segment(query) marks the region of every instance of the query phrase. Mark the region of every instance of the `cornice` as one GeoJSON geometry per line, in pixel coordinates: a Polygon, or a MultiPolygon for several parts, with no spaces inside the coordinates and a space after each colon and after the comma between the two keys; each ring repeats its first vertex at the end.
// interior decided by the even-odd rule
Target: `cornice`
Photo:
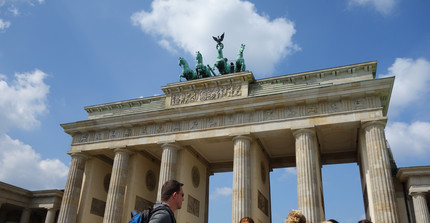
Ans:
{"type": "Polygon", "coordinates": [[[265,83],[281,82],[285,81],[289,82],[293,82],[296,80],[307,80],[324,78],[325,76],[332,75],[336,76],[342,74],[342,73],[351,74],[358,72],[359,70],[363,70],[367,72],[371,72],[374,79],[376,76],[377,61],[371,61],[369,62],[360,63],[349,65],[336,67],[304,72],[290,74],[274,77],[262,79],[257,80],[256,82],[267,82],[265,83]]]}
{"type": "MultiPolygon", "coordinates": [[[[241,98],[226,102],[216,102],[208,104],[166,109],[157,111],[94,119],[87,120],[70,123],[61,124],[66,133],[73,135],[79,133],[90,131],[106,129],[107,130],[122,127],[132,127],[136,125],[147,124],[161,124],[165,122],[169,122],[215,115],[231,114],[231,113],[273,108],[284,106],[304,105],[319,102],[340,100],[342,99],[375,96],[379,97],[381,101],[388,101],[394,78],[385,78],[383,79],[367,80],[354,83],[348,83],[308,89],[262,96],[241,98]],[[225,103],[229,106],[226,110],[225,103]]],[[[384,110],[384,104],[382,106],[384,110]]]]}
{"type": "Polygon", "coordinates": [[[405,167],[399,168],[397,173],[396,176],[401,182],[403,182],[407,181],[410,177],[417,176],[429,176],[430,178],[430,166],[415,166],[413,167],[405,167]]]}

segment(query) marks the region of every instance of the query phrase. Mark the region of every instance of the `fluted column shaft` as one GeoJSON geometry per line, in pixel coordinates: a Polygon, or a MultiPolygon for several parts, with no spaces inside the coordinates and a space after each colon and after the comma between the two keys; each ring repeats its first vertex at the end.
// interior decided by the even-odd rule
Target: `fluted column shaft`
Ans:
{"type": "Polygon", "coordinates": [[[103,221],[105,223],[112,223],[121,222],[122,213],[124,201],[125,189],[127,177],[128,169],[128,164],[130,152],[125,149],[115,149],[115,156],[113,165],[112,170],[107,199],[105,211],[103,221]]]}
{"type": "Polygon", "coordinates": [[[29,208],[24,208],[21,215],[20,219],[20,223],[29,223],[31,214],[31,209],[29,208]]]}
{"type": "Polygon", "coordinates": [[[76,222],[78,206],[82,184],[85,165],[85,162],[87,158],[84,154],[71,154],[72,160],[70,166],[67,180],[63,196],[59,215],[58,219],[58,223],[74,223],[76,222]]]}
{"type": "Polygon", "coordinates": [[[414,210],[416,221],[416,223],[430,223],[430,215],[429,210],[427,204],[426,197],[426,193],[413,193],[411,194],[413,201],[414,210]]]}
{"type": "Polygon", "coordinates": [[[55,219],[55,217],[57,209],[52,208],[48,208],[47,210],[47,214],[45,219],[45,223],[54,223],[55,219]]]}
{"type": "Polygon", "coordinates": [[[365,137],[367,152],[367,156],[369,167],[369,173],[371,182],[374,213],[374,217],[373,222],[384,223],[398,223],[398,217],[394,186],[391,171],[389,154],[387,150],[384,131],[385,124],[382,122],[376,121],[368,123],[363,126],[365,130],[365,137]]]}
{"type": "Polygon", "coordinates": [[[233,139],[234,143],[233,177],[232,202],[232,223],[236,223],[240,221],[241,218],[251,216],[251,183],[250,154],[250,150],[251,138],[244,136],[238,136],[233,139]]]}
{"type": "Polygon", "coordinates": [[[172,179],[176,180],[177,156],[178,151],[180,148],[179,146],[174,144],[168,143],[162,145],[162,149],[163,149],[161,162],[160,171],[159,183],[157,196],[157,200],[161,201],[161,191],[163,184],[167,181],[172,179]]]}
{"type": "Polygon", "coordinates": [[[309,223],[318,223],[324,220],[324,214],[322,190],[321,176],[319,152],[316,144],[315,143],[315,133],[313,130],[305,129],[294,131],[294,135],[296,139],[296,157],[297,181],[298,209],[302,211],[309,223]]]}

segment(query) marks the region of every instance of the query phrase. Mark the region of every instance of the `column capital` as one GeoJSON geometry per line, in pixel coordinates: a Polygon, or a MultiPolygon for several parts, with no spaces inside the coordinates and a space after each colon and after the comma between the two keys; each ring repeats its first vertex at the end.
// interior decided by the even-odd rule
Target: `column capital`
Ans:
{"type": "Polygon", "coordinates": [[[168,142],[161,144],[161,148],[163,149],[168,148],[173,149],[177,151],[181,149],[182,149],[182,147],[176,143],[168,142]]]}
{"type": "Polygon", "coordinates": [[[301,129],[293,129],[292,132],[293,130],[293,134],[296,138],[299,135],[307,133],[309,134],[313,134],[311,135],[314,136],[316,135],[316,132],[314,128],[303,128],[301,129]]]}
{"type": "Polygon", "coordinates": [[[374,120],[368,121],[362,121],[361,124],[361,128],[364,129],[365,129],[372,126],[380,126],[384,129],[386,125],[387,121],[386,117],[385,119],[374,120]]]}
{"type": "Polygon", "coordinates": [[[126,148],[127,147],[123,147],[119,148],[116,148],[112,150],[116,153],[114,154],[119,153],[125,153],[126,155],[130,155],[134,153],[135,152],[131,150],[126,148]]]}
{"type": "Polygon", "coordinates": [[[427,192],[422,191],[418,192],[414,191],[412,192],[410,192],[409,195],[413,197],[422,196],[426,196],[427,192]]]}
{"type": "Polygon", "coordinates": [[[252,140],[251,136],[249,134],[246,134],[242,135],[238,135],[234,136],[232,140],[235,141],[239,139],[243,139],[248,140],[251,142],[252,140]]]}
{"type": "Polygon", "coordinates": [[[89,156],[83,152],[81,151],[79,152],[67,152],[67,154],[68,154],[73,158],[79,158],[85,160],[89,159],[89,156]]]}

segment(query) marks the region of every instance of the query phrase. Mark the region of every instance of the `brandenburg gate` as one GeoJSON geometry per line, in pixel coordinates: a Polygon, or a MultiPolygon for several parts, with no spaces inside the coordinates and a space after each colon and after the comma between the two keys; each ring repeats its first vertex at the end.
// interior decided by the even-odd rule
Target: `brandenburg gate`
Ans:
{"type": "MultiPolygon", "coordinates": [[[[72,158],[59,216],[58,222],[128,222],[131,210],[142,210],[153,204],[160,196],[160,185],[171,178],[184,183],[185,198],[183,207],[175,213],[178,222],[208,222],[209,176],[218,172],[233,171],[232,223],[238,223],[240,218],[250,216],[257,222],[271,223],[270,181],[269,172],[274,168],[297,167],[297,179],[298,209],[302,210],[309,222],[316,223],[325,219],[321,169],[324,164],[355,163],[359,165],[366,217],[374,222],[404,222],[406,214],[402,190],[400,181],[393,176],[393,162],[390,150],[387,146],[384,130],[387,120],[387,112],[395,77],[376,78],[376,61],[256,80],[251,72],[246,71],[181,82],[172,83],[162,87],[163,95],[85,107],[89,119],[61,125],[65,131],[74,138],[69,153],[72,158]]],[[[425,202],[423,208],[428,208],[425,202]]]]}

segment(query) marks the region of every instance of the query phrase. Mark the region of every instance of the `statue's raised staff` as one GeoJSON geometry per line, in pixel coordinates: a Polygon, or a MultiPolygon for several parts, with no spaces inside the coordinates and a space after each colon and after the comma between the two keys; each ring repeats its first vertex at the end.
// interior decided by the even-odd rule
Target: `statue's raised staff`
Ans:
{"type": "Polygon", "coordinates": [[[243,56],[243,52],[245,48],[245,45],[243,44],[242,43],[238,53],[235,65],[235,72],[242,72],[246,70],[245,62],[243,56]]]}
{"type": "Polygon", "coordinates": [[[182,75],[179,76],[179,81],[182,81],[181,78],[185,78],[187,80],[191,80],[198,79],[198,77],[195,72],[191,69],[190,68],[187,62],[184,58],[180,57],[179,58],[179,66],[182,66],[182,75]]]}
{"type": "Polygon", "coordinates": [[[218,51],[218,55],[215,65],[220,73],[221,74],[227,74],[231,73],[230,68],[230,66],[228,66],[227,60],[228,59],[223,57],[223,53],[222,51],[224,46],[222,43],[222,42],[224,38],[224,32],[222,35],[217,37],[213,37],[213,38],[217,43],[216,47],[218,51]]]}

